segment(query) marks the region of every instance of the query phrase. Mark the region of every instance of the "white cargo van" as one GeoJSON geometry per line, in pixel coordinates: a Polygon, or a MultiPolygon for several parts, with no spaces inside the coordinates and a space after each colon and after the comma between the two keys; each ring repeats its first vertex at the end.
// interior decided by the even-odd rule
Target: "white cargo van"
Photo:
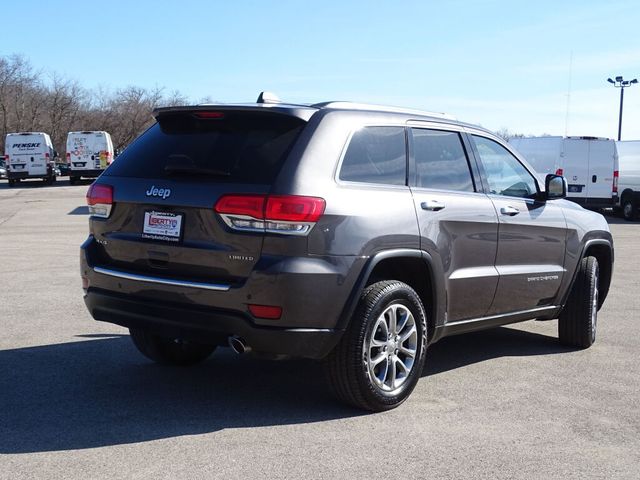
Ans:
{"type": "Polygon", "coordinates": [[[48,134],[40,132],[24,132],[22,133],[11,133],[7,134],[5,142],[5,160],[7,168],[7,176],[11,187],[25,179],[39,178],[50,184],[56,180],[54,165],[54,151],[51,140],[48,134]]]}
{"type": "Polygon", "coordinates": [[[557,137],[543,137],[511,138],[509,143],[528,160],[542,178],[549,173],[563,175],[568,183],[568,199],[590,209],[611,208],[618,202],[618,155],[615,141],[610,139],[594,137],[557,137]]]}
{"type": "Polygon", "coordinates": [[[619,185],[620,199],[618,205],[621,209],[625,219],[630,220],[635,220],[639,217],[640,201],[640,141],[621,141],[617,143],[620,170],[619,177],[619,185]]]}
{"type": "Polygon", "coordinates": [[[113,160],[114,151],[110,134],[104,131],[81,131],[81,132],[68,132],[66,148],[66,157],[69,170],[70,183],[73,184],[82,177],[89,178],[94,178],[99,176],[113,160]]]}

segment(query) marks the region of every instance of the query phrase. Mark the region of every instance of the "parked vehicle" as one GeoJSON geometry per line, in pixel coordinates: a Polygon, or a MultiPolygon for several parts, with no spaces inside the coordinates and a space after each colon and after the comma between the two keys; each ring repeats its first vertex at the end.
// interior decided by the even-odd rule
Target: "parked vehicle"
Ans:
{"type": "Polygon", "coordinates": [[[446,336],[531,319],[559,319],[559,338],[563,344],[586,349],[596,340],[597,311],[607,296],[612,274],[613,241],[604,217],[565,200],[566,180],[552,173],[541,183],[530,166],[507,144],[487,130],[426,112],[339,102],[302,106],[267,102],[262,94],[257,104],[172,107],[155,110],[157,123],[131,144],[87,191],[90,235],[81,247],[81,272],[86,306],[95,319],[128,327],[133,341],[142,354],[159,363],[186,365],[205,360],[217,346],[229,345],[238,353],[249,351],[323,359],[333,391],[345,402],[374,412],[395,407],[406,399],[420,378],[428,346],[446,336]]]}
{"type": "Polygon", "coordinates": [[[5,162],[3,158],[0,158],[0,179],[6,179],[7,177],[7,173],[6,166],[5,162]]]}
{"type": "Polygon", "coordinates": [[[620,193],[619,202],[617,206],[621,208],[623,215],[626,220],[634,220],[638,219],[640,206],[640,141],[619,141],[617,145],[620,169],[619,178],[619,189],[620,193]]]}
{"type": "Polygon", "coordinates": [[[55,152],[53,148],[51,140],[48,134],[40,132],[25,132],[21,133],[11,133],[7,134],[5,142],[5,159],[9,184],[11,187],[23,180],[28,179],[43,179],[46,183],[50,184],[56,180],[54,168],[54,162],[55,152]]]}
{"type": "Polygon", "coordinates": [[[564,176],[568,182],[568,199],[590,209],[611,208],[618,202],[618,155],[615,142],[607,138],[584,137],[539,137],[513,138],[508,141],[521,153],[539,174],[556,173],[564,176]]]}
{"type": "Polygon", "coordinates": [[[113,160],[114,154],[113,146],[110,134],[104,131],[84,131],[80,132],[69,132],[67,139],[66,150],[66,157],[69,168],[69,180],[71,184],[82,178],[96,178],[102,173],[113,160]]]}
{"type": "Polygon", "coordinates": [[[70,171],[69,165],[66,163],[56,163],[56,167],[60,173],[60,176],[68,176],[70,171]]]}

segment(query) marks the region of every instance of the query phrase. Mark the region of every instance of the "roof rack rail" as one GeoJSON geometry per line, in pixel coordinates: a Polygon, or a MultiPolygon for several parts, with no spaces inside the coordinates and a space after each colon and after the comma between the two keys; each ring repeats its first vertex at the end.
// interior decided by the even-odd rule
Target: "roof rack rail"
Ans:
{"type": "Polygon", "coordinates": [[[310,106],[319,109],[325,108],[344,109],[367,110],[396,113],[410,114],[442,118],[452,120],[457,120],[455,116],[446,113],[425,111],[400,107],[394,107],[381,105],[341,101],[328,101],[314,104],[310,106]]]}

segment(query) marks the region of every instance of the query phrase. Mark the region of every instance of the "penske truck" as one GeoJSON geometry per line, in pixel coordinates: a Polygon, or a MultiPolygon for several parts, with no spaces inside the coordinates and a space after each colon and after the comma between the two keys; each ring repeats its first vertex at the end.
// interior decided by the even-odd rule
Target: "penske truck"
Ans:
{"type": "Polygon", "coordinates": [[[52,184],[56,179],[54,164],[55,152],[49,135],[42,132],[7,133],[5,144],[5,160],[7,171],[7,176],[10,188],[14,186],[23,180],[32,179],[41,179],[48,184],[52,184]]]}

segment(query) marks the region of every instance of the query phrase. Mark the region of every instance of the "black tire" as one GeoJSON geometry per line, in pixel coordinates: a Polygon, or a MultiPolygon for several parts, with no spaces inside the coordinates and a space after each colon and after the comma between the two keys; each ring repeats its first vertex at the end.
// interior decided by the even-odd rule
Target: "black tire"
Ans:
{"type": "Polygon", "coordinates": [[[622,205],[622,211],[624,219],[628,221],[633,221],[637,220],[638,216],[638,206],[631,196],[629,196],[624,198],[622,205]]]}
{"type": "Polygon", "coordinates": [[[70,176],[69,178],[69,182],[71,185],[75,185],[76,181],[77,183],[78,178],[76,177],[70,176]]]}
{"type": "Polygon", "coordinates": [[[427,341],[427,320],[424,308],[418,295],[411,287],[399,281],[392,280],[378,282],[367,287],[362,293],[359,303],[348,328],[340,342],[329,355],[325,361],[325,368],[330,386],[340,400],[353,406],[371,411],[385,411],[396,407],[406,400],[416,385],[424,366],[427,341]],[[382,322],[386,322],[390,308],[394,317],[399,310],[405,319],[402,328],[395,329],[397,334],[394,338],[380,342],[379,338],[386,339],[389,329],[381,329],[382,322]],[[407,372],[403,377],[392,374],[398,385],[392,380],[386,385],[387,373],[397,371],[399,361],[403,363],[412,362],[407,372]],[[399,339],[410,331],[411,321],[407,311],[411,313],[415,334],[405,340],[399,339]],[[380,371],[373,366],[372,351],[375,351],[375,357],[384,359],[379,363],[380,371]],[[405,347],[416,350],[413,359],[403,353],[405,347]],[[374,342],[385,345],[377,347],[374,342]]]}
{"type": "Polygon", "coordinates": [[[166,365],[187,366],[202,362],[212,354],[216,347],[215,345],[201,344],[178,339],[163,337],[149,332],[143,329],[133,329],[129,329],[132,341],[139,351],[148,358],[158,363],[166,365]]]}
{"type": "Polygon", "coordinates": [[[590,347],[595,341],[597,326],[599,267],[596,257],[589,256],[582,259],[575,281],[566,304],[559,317],[558,326],[559,339],[561,344],[582,349],[590,347]]]}
{"type": "Polygon", "coordinates": [[[9,187],[12,188],[15,186],[16,182],[15,180],[11,179],[9,179],[8,182],[9,187]]]}

